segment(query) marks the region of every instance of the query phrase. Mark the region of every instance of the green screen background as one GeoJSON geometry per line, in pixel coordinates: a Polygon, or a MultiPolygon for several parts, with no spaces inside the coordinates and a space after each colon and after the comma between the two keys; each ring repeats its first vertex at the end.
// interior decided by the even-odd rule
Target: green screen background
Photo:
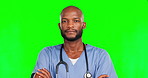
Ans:
{"type": "Polygon", "coordinates": [[[66,7],[71,5],[79,7],[84,13],[85,21],[87,24],[86,29],[84,29],[83,37],[83,41],[88,44],[107,50],[110,55],[116,70],[117,74],[119,78],[148,78],[148,47],[148,0],[58,0],[40,0],[42,1],[36,0],[1,0],[0,3],[0,73],[0,78],[29,78],[34,68],[39,53],[44,47],[51,46],[63,43],[63,39],[60,34],[58,27],[59,19],[59,15],[62,9],[66,7]]]}

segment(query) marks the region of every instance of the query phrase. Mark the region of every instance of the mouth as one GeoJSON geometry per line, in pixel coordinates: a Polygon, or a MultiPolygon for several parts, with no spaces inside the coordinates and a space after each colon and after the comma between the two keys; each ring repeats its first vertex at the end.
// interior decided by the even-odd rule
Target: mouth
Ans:
{"type": "Polygon", "coordinates": [[[66,31],[69,32],[76,32],[74,31],[66,31]]]}
{"type": "Polygon", "coordinates": [[[74,33],[78,31],[74,30],[66,30],[65,32],[70,33],[74,33]]]}
{"type": "Polygon", "coordinates": [[[74,31],[67,31],[66,33],[72,34],[76,32],[74,31]]]}

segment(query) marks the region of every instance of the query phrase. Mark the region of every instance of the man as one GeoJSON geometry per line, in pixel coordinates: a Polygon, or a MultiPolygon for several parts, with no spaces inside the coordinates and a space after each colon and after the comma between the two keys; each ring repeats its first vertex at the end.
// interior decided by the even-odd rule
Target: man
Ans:
{"type": "Polygon", "coordinates": [[[82,39],[82,35],[83,29],[87,28],[86,27],[86,23],[83,20],[83,15],[82,11],[78,8],[74,6],[68,6],[62,10],[60,17],[59,29],[61,30],[61,34],[64,39],[64,43],[62,46],[62,44],[54,46],[47,47],[42,50],[38,57],[38,60],[32,75],[32,78],[56,78],[58,75],[58,78],[84,78],[84,76],[93,76],[87,78],[107,78],[105,77],[113,78],[117,78],[112,62],[108,54],[105,50],[98,48],[92,46],[88,44],[83,44],[82,39]],[[66,65],[64,64],[60,64],[57,68],[57,64],[61,61],[61,56],[64,62],[66,62],[68,67],[66,69],[66,65]],[[86,75],[84,74],[89,72],[90,73],[92,74],[86,75]],[[88,72],[87,70],[88,68],[88,72]],[[68,69],[68,73],[67,71],[68,69]]]}

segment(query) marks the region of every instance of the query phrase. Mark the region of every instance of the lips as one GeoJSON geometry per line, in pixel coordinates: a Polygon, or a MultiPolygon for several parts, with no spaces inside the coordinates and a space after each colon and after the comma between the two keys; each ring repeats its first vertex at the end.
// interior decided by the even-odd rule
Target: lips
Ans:
{"type": "Polygon", "coordinates": [[[69,34],[73,35],[72,34],[76,33],[76,30],[66,30],[65,33],[69,34]]]}
{"type": "Polygon", "coordinates": [[[77,32],[75,31],[66,31],[69,32],[77,32]]]}
{"type": "Polygon", "coordinates": [[[65,32],[78,32],[75,30],[65,30],[65,32]]]}

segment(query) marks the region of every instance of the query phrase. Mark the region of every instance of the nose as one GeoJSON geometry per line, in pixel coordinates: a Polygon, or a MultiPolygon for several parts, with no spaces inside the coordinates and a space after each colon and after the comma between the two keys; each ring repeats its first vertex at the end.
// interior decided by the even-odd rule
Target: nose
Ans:
{"type": "Polygon", "coordinates": [[[69,21],[68,24],[68,28],[73,28],[74,26],[74,25],[73,21],[69,21]]]}

